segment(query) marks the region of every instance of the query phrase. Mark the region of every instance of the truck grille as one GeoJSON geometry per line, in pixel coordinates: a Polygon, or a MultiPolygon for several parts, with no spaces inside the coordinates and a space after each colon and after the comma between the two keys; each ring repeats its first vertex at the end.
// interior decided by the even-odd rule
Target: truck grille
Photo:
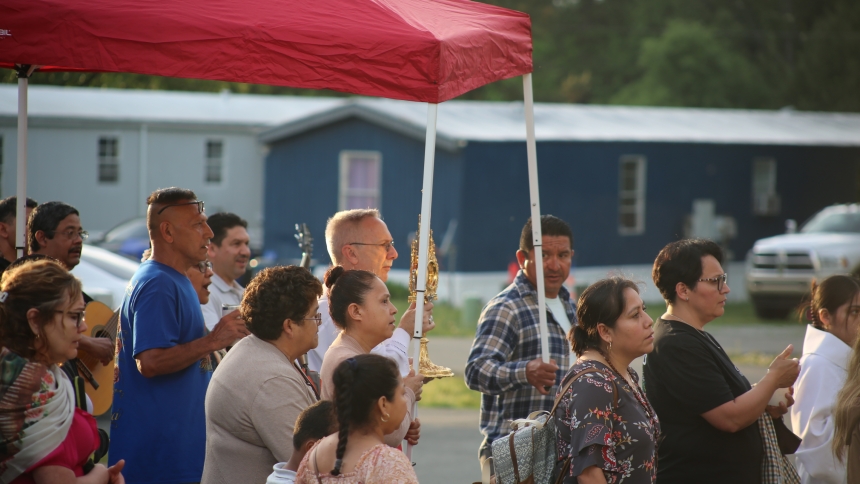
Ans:
{"type": "Polygon", "coordinates": [[[812,259],[808,253],[802,252],[794,252],[785,254],[771,253],[758,253],[753,256],[753,268],[763,270],[778,270],[803,271],[814,271],[812,259]]]}

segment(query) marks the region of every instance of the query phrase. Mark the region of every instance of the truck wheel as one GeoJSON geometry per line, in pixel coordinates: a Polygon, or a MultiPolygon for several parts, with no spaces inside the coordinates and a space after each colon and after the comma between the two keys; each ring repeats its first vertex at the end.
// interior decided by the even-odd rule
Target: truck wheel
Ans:
{"type": "Polygon", "coordinates": [[[773,320],[783,320],[787,318],[792,309],[790,308],[785,308],[770,306],[766,306],[759,303],[753,302],[755,312],[758,317],[762,319],[773,320]]]}

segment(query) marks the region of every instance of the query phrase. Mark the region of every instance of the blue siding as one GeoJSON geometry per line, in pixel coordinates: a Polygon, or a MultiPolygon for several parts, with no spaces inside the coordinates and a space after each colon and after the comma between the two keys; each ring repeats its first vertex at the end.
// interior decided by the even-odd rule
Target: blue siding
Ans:
{"type": "MultiPolygon", "coordinates": [[[[408,235],[416,229],[420,210],[424,149],[423,142],[397,134],[361,120],[350,119],[280,141],[272,145],[266,160],[264,209],[265,217],[265,248],[277,252],[279,258],[298,258],[300,254],[293,237],[295,223],[303,222],[307,223],[315,240],[313,257],[323,263],[329,259],[325,249],[324,232],[326,220],[338,210],[339,153],[344,150],[365,150],[381,152],[383,170],[381,211],[400,254],[393,267],[406,269],[409,263],[408,235]]],[[[437,149],[432,224],[438,245],[451,218],[456,218],[460,205],[461,155],[437,149]]]]}
{"type": "MultiPolygon", "coordinates": [[[[737,259],[742,259],[756,239],[784,232],[784,219],[791,218],[803,221],[821,208],[832,203],[856,201],[858,197],[857,172],[860,165],[860,150],[843,148],[655,143],[545,142],[538,145],[539,176],[542,212],[557,215],[571,224],[575,240],[575,264],[583,266],[651,263],[659,250],[667,243],[682,238],[684,219],[692,211],[692,200],[699,198],[714,198],[718,215],[731,215],[737,220],[738,236],[729,244],[737,259]],[[619,158],[628,153],[647,157],[646,222],[644,235],[619,236],[617,227],[619,158]],[[753,217],[751,196],[752,160],[760,155],[777,159],[777,190],[783,199],[779,217],[753,217]]],[[[463,203],[466,232],[461,233],[459,270],[474,271],[503,270],[514,257],[521,229],[529,214],[525,143],[472,143],[466,150],[463,203]]]]}
{"type": "MultiPolygon", "coordinates": [[[[542,212],[556,215],[570,222],[575,236],[575,264],[582,266],[634,264],[650,264],[664,244],[682,237],[684,221],[697,197],[715,199],[717,214],[735,217],[739,235],[729,244],[737,259],[742,259],[755,240],[784,232],[784,219],[794,218],[801,222],[821,208],[833,203],[858,201],[859,148],[697,144],[687,143],[544,142],[538,144],[539,175],[542,212]],[[645,233],[624,237],[617,232],[619,158],[630,153],[647,157],[646,210],[645,233]],[[777,162],[777,190],[782,199],[782,211],[776,217],[757,217],[752,214],[751,188],[752,164],[755,157],[773,157],[777,162]]],[[[339,153],[343,150],[371,150],[383,153],[383,190],[381,210],[401,254],[394,267],[408,268],[407,236],[414,231],[420,209],[424,143],[358,119],[351,118],[273,144],[266,160],[265,185],[265,247],[286,259],[300,256],[292,235],[295,222],[308,222],[314,236],[316,260],[325,262],[324,226],[327,219],[337,210],[339,153]]],[[[530,212],[525,142],[471,142],[457,154],[437,149],[432,226],[439,244],[451,219],[457,219],[456,258],[441,258],[442,269],[452,266],[457,271],[501,271],[515,258],[520,232],[530,212]]]]}

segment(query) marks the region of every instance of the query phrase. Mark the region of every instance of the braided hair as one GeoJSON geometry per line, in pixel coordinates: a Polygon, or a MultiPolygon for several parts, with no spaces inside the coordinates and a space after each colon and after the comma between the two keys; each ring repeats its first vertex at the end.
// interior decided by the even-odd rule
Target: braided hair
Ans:
{"type": "Polygon", "coordinates": [[[827,331],[819,316],[819,311],[826,308],[830,314],[834,316],[839,307],[855,298],[860,291],[860,280],[850,275],[837,274],[827,278],[819,284],[813,279],[811,286],[809,299],[801,305],[798,312],[801,317],[807,319],[818,330],[827,331]]]}
{"type": "Polygon", "coordinates": [[[396,364],[388,358],[371,354],[364,354],[349,358],[339,364],[332,375],[335,388],[335,407],[339,429],[334,468],[330,473],[334,476],[340,475],[350,430],[359,429],[372,423],[373,412],[380,397],[393,401],[400,379],[396,364]]]}

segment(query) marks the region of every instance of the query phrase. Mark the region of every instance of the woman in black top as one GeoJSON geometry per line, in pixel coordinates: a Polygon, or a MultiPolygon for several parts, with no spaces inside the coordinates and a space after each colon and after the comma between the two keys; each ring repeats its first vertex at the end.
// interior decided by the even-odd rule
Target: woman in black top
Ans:
{"type": "MultiPolygon", "coordinates": [[[[667,312],[656,322],[654,349],[646,358],[643,371],[647,394],[661,420],[664,436],[658,451],[658,479],[661,484],[684,483],[725,483],[742,484],[762,482],[764,447],[757,421],[766,409],[773,418],[781,418],[787,411],[786,403],[774,408],[766,404],[777,389],[790,387],[797,378],[799,367],[797,360],[789,358],[793,349],[791,345],[772,362],[765,376],[754,388],[731,361],[715,338],[703,330],[705,325],[723,314],[728,292],[727,277],[721,266],[722,252],[716,243],[699,239],[688,239],[669,244],[661,250],[654,263],[652,274],[654,281],[667,303],[667,312]]],[[[788,406],[794,403],[789,393],[788,406]]]]}
{"type": "Polygon", "coordinates": [[[640,484],[653,483],[656,478],[656,445],[660,432],[660,425],[656,414],[638,384],[638,375],[629,365],[632,360],[650,351],[653,346],[653,321],[647,314],[635,283],[619,276],[595,282],[583,292],[577,304],[577,324],[567,335],[578,358],[562,382],[577,378],[565,392],[556,411],[558,455],[563,460],[570,457],[570,468],[565,475],[564,484],[640,484]]]}

